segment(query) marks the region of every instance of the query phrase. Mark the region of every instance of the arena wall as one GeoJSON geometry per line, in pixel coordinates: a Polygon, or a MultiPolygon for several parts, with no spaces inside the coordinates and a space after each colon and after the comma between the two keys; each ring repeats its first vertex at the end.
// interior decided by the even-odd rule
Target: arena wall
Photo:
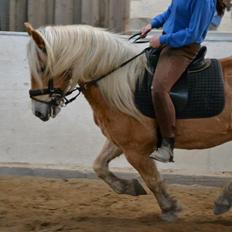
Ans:
{"type": "MultiPolygon", "coordinates": [[[[81,95],[74,103],[63,109],[59,116],[55,119],[45,123],[33,116],[30,107],[30,100],[28,95],[28,91],[30,84],[30,77],[27,63],[26,52],[26,46],[28,39],[25,33],[0,33],[0,40],[0,132],[0,163],[5,164],[28,164],[51,165],[75,167],[91,167],[94,160],[101,148],[104,142],[104,138],[100,131],[94,124],[91,110],[85,99],[81,95]]],[[[177,150],[175,156],[176,164],[166,165],[159,165],[160,169],[183,170],[193,172],[232,172],[232,143],[228,143],[212,149],[187,151],[183,150],[177,150]]],[[[223,34],[211,33],[206,43],[208,47],[208,57],[224,57],[232,54],[232,47],[231,34],[223,34]]],[[[131,168],[122,156],[111,163],[113,167],[124,168],[131,168]]]]}

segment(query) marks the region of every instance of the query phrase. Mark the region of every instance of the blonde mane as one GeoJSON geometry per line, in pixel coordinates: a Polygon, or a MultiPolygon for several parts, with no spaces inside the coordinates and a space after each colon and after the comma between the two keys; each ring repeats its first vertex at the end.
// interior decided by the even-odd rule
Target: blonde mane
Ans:
{"type": "MultiPolygon", "coordinates": [[[[46,58],[46,72],[54,78],[64,72],[71,69],[72,73],[71,88],[74,88],[78,83],[93,80],[107,73],[140,52],[134,45],[129,44],[127,40],[121,36],[94,27],[83,25],[73,25],[71,26],[48,26],[43,28],[39,28],[38,31],[44,39],[47,53],[46,58]]],[[[145,64],[145,58],[143,54],[122,68],[119,69],[97,83],[102,94],[109,104],[115,107],[119,110],[136,118],[141,120],[143,117],[136,107],[134,101],[134,93],[137,79],[144,74],[145,64]]],[[[28,46],[28,55],[30,67],[35,76],[39,76],[36,70],[38,70],[39,62],[38,54],[40,54],[40,59],[44,60],[41,52],[32,40],[31,40],[28,46]]]]}

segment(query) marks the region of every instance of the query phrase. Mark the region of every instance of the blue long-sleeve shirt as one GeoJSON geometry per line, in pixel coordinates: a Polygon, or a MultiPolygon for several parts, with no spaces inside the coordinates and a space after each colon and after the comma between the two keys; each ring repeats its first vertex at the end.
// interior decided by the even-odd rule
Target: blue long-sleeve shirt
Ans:
{"type": "Polygon", "coordinates": [[[194,43],[200,44],[205,38],[210,24],[214,15],[216,8],[216,0],[172,0],[171,4],[166,11],[159,15],[153,18],[151,22],[152,28],[158,28],[162,27],[165,34],[161,35],[160,40],[160,44],[165,44],[171,47],[180,47],[194,43]]]}

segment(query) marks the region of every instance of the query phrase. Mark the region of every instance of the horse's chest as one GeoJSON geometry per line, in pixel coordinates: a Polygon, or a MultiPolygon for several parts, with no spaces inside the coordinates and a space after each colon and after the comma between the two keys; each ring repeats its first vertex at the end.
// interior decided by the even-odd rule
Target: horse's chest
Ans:
{"type": "Polygon", "coordinates": [[[133,128],[135,128],[131,126],[131,119],[126,115],[120,112],[116,111],[111,111],[107,112],[103,112],[105,113],[99,112],[94,112],[94,118],[95,122],[101,130],[102,132],[105,136],[116,144],[124,144],[127,142],[128,138],[133,138],[133,128]]]}
{"type": "Polygon", "coordinates": [[[116,136],[116,124],[115,116],[110,113],[95,111],[94,114],[94,120],[97,126],[100,128],[102,132],[107,138],[111,138],[116,136]]]}

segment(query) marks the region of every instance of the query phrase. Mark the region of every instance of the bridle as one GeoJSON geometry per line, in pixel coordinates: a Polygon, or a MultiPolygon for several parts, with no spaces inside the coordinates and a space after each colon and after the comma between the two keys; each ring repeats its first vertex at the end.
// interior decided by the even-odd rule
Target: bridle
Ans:
{"type": "MultiPolygon", "coordinates": [[[[65,106],[72,102],[85,90],[89,87],[97,84],[97,82],[105,78],[112,73],[119,69],[123,67],[141,55],[144,54],[148,48],[150,47],[146,48],[136,55],[122,63],[122,64],[113,69],[112,70],[96,79],[83,83],[79,86],[74,88],[73,90],[66,92],[59,88],[54,88],[54,85],[53,78],[49,78],[48,83],[48,87],[43,89],[41,89],[29,90],[29,94],[31,99],[38,102],[44,103],[48,105],[52,108],[58,106],[65,106]],[[42,96],[44,95],[49,95],[50,99],[50,101],[46,101],[38,99],[35,97],[42,96]],[[77,94],[73,97],[69,99],[66,97],[77,91],[77,94]]],[[[136,33],[129,38],[129,40],[133,39],[135,37],[140,36],[141,33],[136,33]]],[[[132,42],[137,44],[140,37],[139,37],[132,42]]]]}
{"type": "Polygon", "coordinates": [[[70,103],[76,99],[80,94],[83,90],[82,87],[77,87],[72,90],[65,93],[62,89],[58,88],[54,88],[53,80],[52,78],[48,80],[48,88],[41,89],[29,90],[29,92],[30,98],[38,102],[44,103],[49,105],[52,106],[66,105],[70,103]],[[49,95],[50,99],[51,99],[50,101],[46,101],[35,98],[38,96],[42,96],[44,95],[49,95]],[[75,96],[70,99],[69,99],[66,97],[70,95],[77,90],[78,92],[75,96]]]}

